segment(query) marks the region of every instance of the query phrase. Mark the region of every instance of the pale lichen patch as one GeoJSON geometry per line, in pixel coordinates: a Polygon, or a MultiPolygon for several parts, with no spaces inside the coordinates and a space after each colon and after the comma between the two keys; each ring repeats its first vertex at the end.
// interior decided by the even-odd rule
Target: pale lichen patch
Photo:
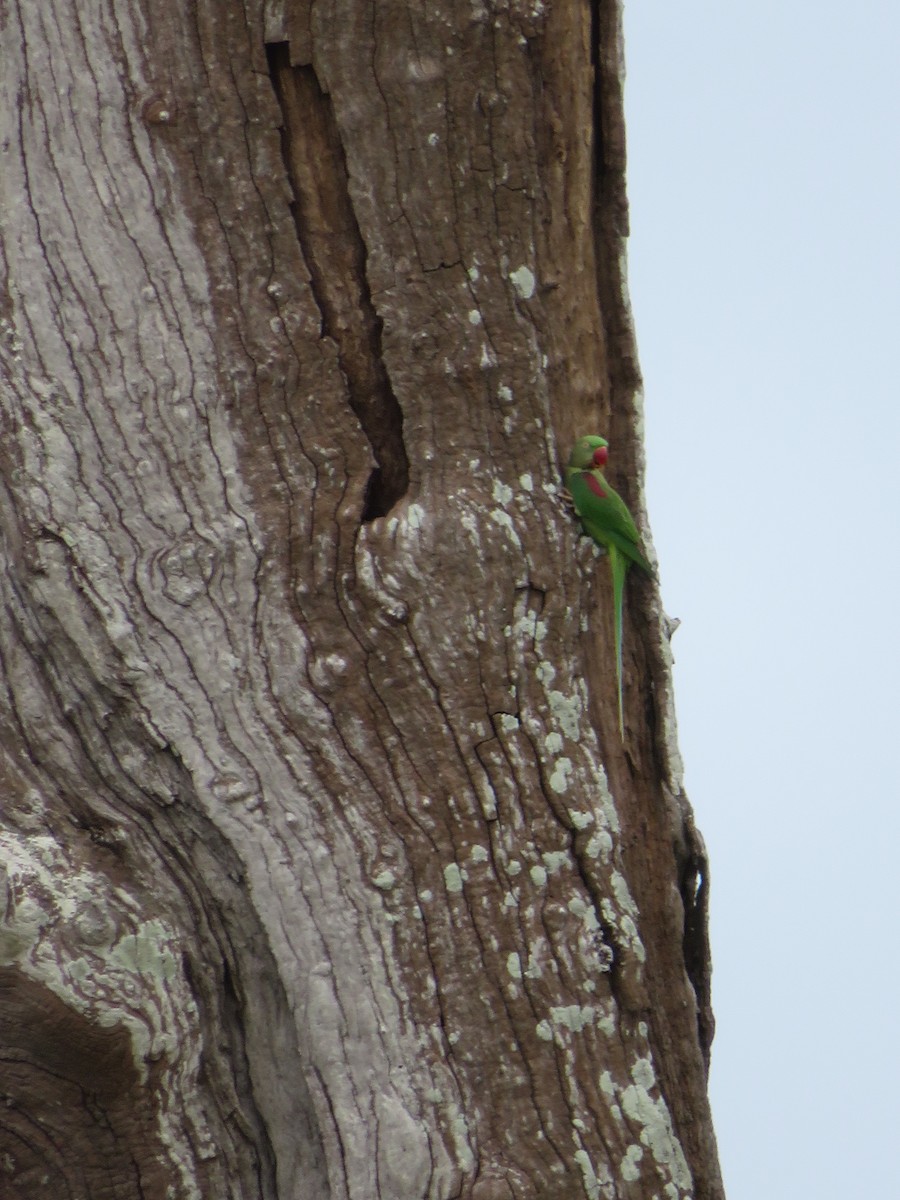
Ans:
{"type": "Polygon", "coordinates": [[[610,926],[618,929],[623,940],[627,942],[630,950],[642,964],[646,959],[646,951],[640,939],[636,925],[629,915],[621,913],[607,896],[600,900],[600,911],[605,922],[610,926]]]}
{"type": "Polygon", "coordinates": [[[617,1025],[614,1013],[610,1012],[601,1017],[597,1023],[597,1029],[610,1039],[617,1036],[617,1025]]]}
{"type": "MultiPolygon", "coordinates": [[[[456,1154],[456,1159],[460,1169],[464,1172],[470,1172],[476,1162],[470,1145],[468,1124],[463,1113],[455,1104],[447,1107],[452,1107],[452,1114],[449,1124],[456,1154]]],[[[451,1037],[451,1041],[458,1040],[458,1034],[455,1038],[451,1037]]]]}
{"type": "Polygon", "coordinates": [[[495,502],[505,506],[509,504],[513,499],[514,493],[512,488],[500,480],[495,478],[493,482],[492,493],[492,497],[495,502]]]}
{"type": "Polygon", "coordinates": [[[554,765],[549,781],[551,789],[557,794],[563,794],[568,788],[569,777],[572,773],[573,769],[573,765],[571,761],[568,757],[563,756],[558,759],[554,765]]]}
{"type": "Polygon", "coordinates": [[[590,1200],[599,1200],[600,1194],[600,1184],[588,1154],[583,1148],[574,1153],[574,1159],[581,1170],[584,1188],[590,1200]]]}
{"type": "Polygon", "coordinates": [[[563,749],[563,738],[557,731],[552,731],[544,738],[544,747],[548,754],[552,756],[557,754],[563,749]]]}
{"type": "Polygon", "coordinates": [[[621,1106],[629,1120],[641,1126],[640,1142],[651,1154],[658,1167],[664,1168],[674,1185],[684,1191],[688,1191],[692,1185],[692,1177],[682,1149],[674,1133],[669,1112],[662,1099],[654,1099],[644,1087],[638,1084],[631,1084],[621,1092],[621,1106]]]}
{"type": "Polygon", "coordinates": [[[594,815],[591,813],[573,809],[569,809],[568,814],[572,824],[575,829],[580,832],[589,827],[594,822],[594,815]]]}
{"type": "Polygon", "coordinates": [[[620,1173],[623,1180],[627,1182],[636,1182],[640,1176],[640,1170],[639,1165],[644,1155],[643,1149],[638,1144],[632,1144],[627,1149],[620,1163],[620,1173]]]}
{"type": "Polygon", "coordinates": [[[547,623],[541,619],[536,619],[534,625],[534,638],[536,643],[539,644],[543,641],[547,634],[548,630],[547,623]]]}
{"type": "Polygon", "coordinates": [[[640,938],[639,932],[635,923],[629,915],[625,914],[620,917],[619,922],[619,929],[624,938],[628,941],[633,952],[641,963],[646,962],[646,951],[640,938]]]}
{"type": "Polygon", "coordinates": [[[511,272],[509,277],[518,295],[523,299],[530,299],[534,294],[536,283],[534,274],[526,265],[522,265],[515,270],[511,272]]]}
{"type": "Polygon", "coordinates": [[[656,1082],[655,1072],[651,1060],[645,1057],[637,1059],[631,1069],[631,1075],[634,1083],[643,1088],[648,1089],[654,1086],[656,1082]]]}
{"type": "Polygon", "coordinates": [[[595,1013],[593,1006],[571,1005],[551,1008],[551,1017],[554,1024],[563,1026],[573,1032],[580,1032],[588,1025],[593,1024],[595,1013]]]}
{"type": "Polygon", "coordinates": [[[613,839],[607,829],[603,828],[595,831],[589,839],[585,847],[585,852],[589,857],[607,862],[611,857],[613,850],[613,839]]]}
{"type": "Polygon", "coordinates": [[[551,662],[547,660],[540,661],[535,669],[535,676],[539,683],[547,687],[551,685],[556,675],[556,669],[551,662]]]}
{"type": "Polygon", "coordinates": [[[169,947],[170,933],[160,921],[153,919],[142,924],[135,933],[125,935],[110,949],[108,959],[109,963],[126,971],[163,982],[169,982],[177,973],[177,963],[169,947]]]}
{"type": "Polygon", "coordinates": [[[533,979],[537,979],[541,977],[542,971],[539,960],[534,951],[529,953],[528,962],[523,974],[528,978],[533,979]]]}
{"type": "Polygon", "coordinates": [[[553,874],[569,863],[570,857],[567,851],[542,852],[541,858],[548,873],[553,874]]]}
{"type": "Polygon", "coordinates": [[[455,863],[451,863],[444,867],[444,878],[447,891],[451,893],[458,893],[462,891],[466,877],[466,873],[455,863]]]}
{"type": "Polygon", "coordinates": [[[469,534],[472,542],[474,546],[480,548],[480,528],[478,520],[475,513],[467,510],[462,512],[459,519],[462,526],[469,534]]]}
{"type": "Polygon", "coordinates": [[[580,718],[582,710],[581,700],[577,694],[568,694],[554,690],[549,693],[548,701],[552,715],[566,736],[573,740],[578,741],[580,734],[580,718]]]}
{"type": "Polygon", "coordinates": [[[581,919],[590,933],[596,932],[600,927],[595,908],[592,904],[588,903],[580,897],[571,897],[567,905],[569,911],[575,916],[581,919]]]}
{"type": "Polygon", "coordinates": [[[508,513],[500,509],[492,509],[489,514],[494,523],[506,531],[508,538],[517,549],[521,549],[521,541],[511,518],[508,513]]]}
{"type": "Polygon", "coordinates": [[[635,918],[637,915],[637,908],[632,898],[625,878],[619,871],[613,870],[610,875],[610,881],[614,896],[621,909],[635,918]]]}

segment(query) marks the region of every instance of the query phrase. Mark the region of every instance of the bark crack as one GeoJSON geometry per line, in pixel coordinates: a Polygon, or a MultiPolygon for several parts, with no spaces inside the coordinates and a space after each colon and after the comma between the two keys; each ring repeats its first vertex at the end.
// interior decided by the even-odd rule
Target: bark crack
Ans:
{"type": "Polygon", "coordinates": [[[312,291],[322,316],[322,334],[336,342],[339,362],[347,385],[350,404],[368,438],[376,464],[369,481],[362,520],[369,521],[386,514],[407,491],[410,469],[402,434],[403,413],[393,391],[382,356],[382,322],[373,304],[366,274],[366,248],[352,204],[345,154],[330,98],[322,89],[312,66],[293,66],[288,42],[267,44],[266,50],[273,87],[282,112],[281,143],[284,162],[294,195],[292,210],[299,243],[310,274],[312,291]]]}

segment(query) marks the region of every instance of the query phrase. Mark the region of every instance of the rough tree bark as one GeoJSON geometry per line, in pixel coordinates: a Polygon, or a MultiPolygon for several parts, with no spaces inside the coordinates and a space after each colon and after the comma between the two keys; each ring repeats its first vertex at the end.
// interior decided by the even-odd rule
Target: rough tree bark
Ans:
{"type": "Polygon", "coordinates": [[[577,432],[610,432],[614,481],[640,511],[639,383],[621,264],[626,221],[618,7],[611,1],[387,0],[11,0],[2,6],[2,620],[2,824],[5,906],[0,934],[0,1193],[21,1196],[522,1200],[722,1196],[704,1080],[710,1030],[703,852],[679,781],[664,617],[651,580],[629,583],[626,740],[617,731],[608,574],[559,501],[559,466],[577,432]]]}

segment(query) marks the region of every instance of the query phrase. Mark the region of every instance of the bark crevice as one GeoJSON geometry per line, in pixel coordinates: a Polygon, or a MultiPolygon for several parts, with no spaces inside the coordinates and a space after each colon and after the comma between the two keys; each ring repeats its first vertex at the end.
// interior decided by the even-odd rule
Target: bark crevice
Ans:
{"type": "Polygon", "coordinates": [[[294,196],[291,207],[300,246],[310,275],[311,288],[322,317],[322,335],[334,340],[352,407],[370,444],[376,465],[369,480],[362,518],[366,522],[387,514],[408,489],[409,465],[403,437],[403,414],[384,365],[381,342],[383,322],[374,308],[366,275],[366,248],[352,204],[345,155],[330,98],[322,89],[312,65],[292,65],[289,42],[268,43],[266,48],[270,74],[283,119],[281,130],[282,154],[294,196]]]}

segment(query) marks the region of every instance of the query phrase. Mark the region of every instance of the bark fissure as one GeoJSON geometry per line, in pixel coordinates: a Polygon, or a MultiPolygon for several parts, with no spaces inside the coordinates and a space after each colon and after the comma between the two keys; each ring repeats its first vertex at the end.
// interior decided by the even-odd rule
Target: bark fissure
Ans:
{"type": "Polygon", "coordinates": [[[381,343],[383,323],[373,305],[366,274],[366,249],[353,208],[343,147],[329,96],[322,89],[312,66],[292,66],[289,43],[278,42],[266,46],[271,79],[283,117],[281,132],[282,155],[295,198],[291,206],[300,246],[309,271],[312,291],[322,317],[322,333],[335,342],[351,405],[371,445],[376,464],[366,491],[363,521],[386,515],[408,489],[409,463],[403,437],[403,416],[383,362],[381,343]]]}
{"type": "Polygon", "coordinates": [[[709,865],[702,837],[691,820],[687,824],[688,855],[682,871],[681,893],[685,911],[683,949],[686,970],[697,999],[697,1016],[699,1040],[707,1072],[710,1066],[711,1047],[715,1031],[715,1020],[711,999],[711,952],[709,936],[709,865]]]}

